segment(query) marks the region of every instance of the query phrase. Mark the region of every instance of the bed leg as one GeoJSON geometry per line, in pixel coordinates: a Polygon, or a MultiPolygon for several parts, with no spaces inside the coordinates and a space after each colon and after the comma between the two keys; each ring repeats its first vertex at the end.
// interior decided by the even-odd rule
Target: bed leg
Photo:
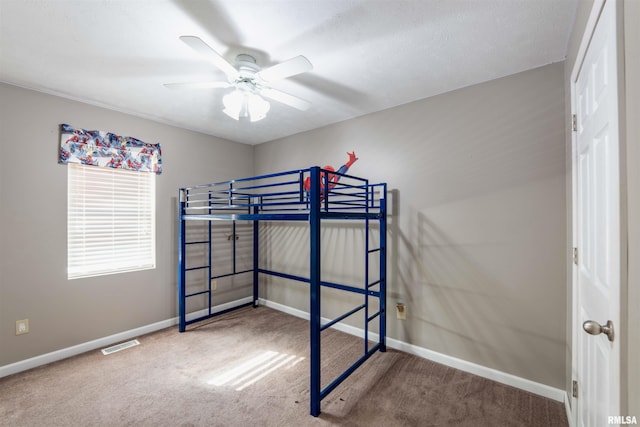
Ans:
{"type": "Polygon", "coordinates": [[[320,413],[321,401],[321,358],[321,318],[320,314],[321,308],[321,267],[321,235],[320,202],[320,179],[318,166],[310,169],[311,180],[309,229],[310,233],[310,351],[310,414],[316,418],[320,413]]]}
{"type": "Polygon", "coordinates": [[[186,328],[186,277],[185,273],[186,261],[186,246],[185,242],[186,236],[186,224],[183,218],[186,202],[186,195],[184,190],[180,190],[178,198],[179,202],[178,207],[179,228],[178,233],[178,292],[179,332],[185,332],[186,328]]]}
{"type": "Polygon", "coordinates": [[[387,207],[386,203],[387,199],[387,189],[386,184],[384,184],[382,190],[380,202],[380,209],[381,213],[380,224],[380,270],[379,274],[380,280],[380,323],[379,327],[380,341],[380,352],[386,352],[386,328],[387,306],[387,270],[386,266],[387,262],[387,207]]]}
{"type": "MultiPolygon", "coordinates": [[[[253,307],[257,308],[259,304],[259,221],[255,220],[253,223],[253,307]]],[[[257,215],[259,212],[258,206],[253,206],[253,214],[257,215]]]]}

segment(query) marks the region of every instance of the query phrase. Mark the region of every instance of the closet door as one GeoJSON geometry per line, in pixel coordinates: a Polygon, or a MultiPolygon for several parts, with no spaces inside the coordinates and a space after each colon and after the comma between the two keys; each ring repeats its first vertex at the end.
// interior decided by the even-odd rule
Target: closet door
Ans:
{"type": "Polygon", "coordinates": [[[574,318],[574,350],[577,354],[578,399],[573,402],[577,404],[577,425],[581,427],[597,427],[609,425],[609,416],[620,416],[620,340],[614,331],[620,324],[619,304],[620,292],[620,219],[619,148],[618,129],[615,4],[614,0],[607,0],[596,25],[574,88],[574,100],[576,119],[574,167],[576,172],[574,190],[577,249],[574,270],[576,285],[574,292],[575,309],[574,318]]]}

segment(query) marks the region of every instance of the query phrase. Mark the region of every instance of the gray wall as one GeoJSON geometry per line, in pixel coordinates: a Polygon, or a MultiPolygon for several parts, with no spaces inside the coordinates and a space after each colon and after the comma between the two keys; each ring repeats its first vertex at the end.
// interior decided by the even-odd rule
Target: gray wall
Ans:
{"type": "MultiPolygon", "coordinates": [[[[0,118],[1,122],[0,213],[0,366],[174,317],[176,313],[176,194],[179,187],[251,175],[253,171],[253,147],[219,139],[85,104],[0,83],[0,118]],[[111,131],[118,134],[136,137],[146,142],[163,144],[164,172],[157,177],[157,268],[153,270],[69,281],[66,276],[66,212],[67,170],[65,166],[57,164],[58,128],[59,123],[68,123],[78,127],[111,131]],[[15,320],[29,318],[31,333],[15,337],[15,320]]],[[[230,300],[249,294],[245,289],[237,292],[226,292],[222,298],[230,300]]]]}
{"type": "MultiPolygon", "coordinates": [[[[566,271],[564,65],[558,63],[257,146],[255,150],[255,173],[265,173],[314,165],[340,166],[346,159],[346,151],[355,150],[360,158],[349,172],[389,184],[393,214],[390,220],[389,304],[401,301],[407,305],[408,320],[399,322],[392,314],[387,322],[390,337],[558,388],[565,388],[566,271]]],[[[358,265],[359,244],[350,243],[353,237],[362,237],[362,229],[331,223],[323,233],[323,266],[325,274],[348,282],[360,279],[351,273],[351,265],[358,265]]],[[[295,273],[305,270],[308,256],[298,243],[307,237],[304,228],[281,226],[276,233],[264,233],[269,245],[262,258],[270,267],[288,267],[295,273]]],[[[308,297],[303,285],[269,278],[264,296],[287,305],[308,311],[308,297]]],[[[341,313],[340,309],[355,305],[333,291],[323,302],[323,314],[330,316],[341,313]]]]}

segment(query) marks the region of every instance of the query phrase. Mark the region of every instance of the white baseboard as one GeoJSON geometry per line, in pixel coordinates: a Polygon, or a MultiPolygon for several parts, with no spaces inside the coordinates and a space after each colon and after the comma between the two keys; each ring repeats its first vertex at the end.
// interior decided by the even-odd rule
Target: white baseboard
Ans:
{"type": "Polygon", "coordinates": [[[575,425],[572,408],[571,407],[571,401],[572,397],[568,394],[565,394],[565,398],[564,401],[567,418],[569,427],[574,427],[575,425]]]}
{"type": "MultiPolygon", "coordinates": [[[[508,385],[548,398],[565,403],[568,418],[571,414],[565,391],[470,362],[433,351],[387,337],[386,346],[411,354],[451,367],[508,385]]],[[[170,319],[66,348],[0,367],[0,378],[90,351],[134,338],[178,324],[178,317],[170,319]]],[[[296,309],[271,301],[260,299],[260,304],[291,315],[308,320],[309,316],[308,312],[296,309]]],[[[363,337],[365,332],[361,329],[339,322],[332,327],[338,330],[359,337],[363,337]]],[[[252,297],[248,297],[216,306],[213,311],[217,312],[252,302],[252,297]]],[[[206,315],[206,309],[186,315],[188,320],[206,315]]],[[[369,338],[374,341],[378,339],[378,334],[369,333],[369,338]]],[[[331,320],[323,318],[324,323],[331,320]]]]}
{"type": "MultiPolygon", "coordinates": [[[[440,353],[387,337],[386,342],[387,347],[392,348],[479,376],[561,402],[565,402],[566,392],[562,390],[477,364],[440,353]]],[[[309,313],[267,300],[260,299],[260,304],[304,319],[309,319],[309,313]]],[[[338,322],[333,328],[358,337],[364,337],[364,330],[338,322]]],[[[379,335],[370,332],[369,336],[371,340],[377,340],[379,335]]],[[[330,319],[321,318],[324,323],[330,319]]]]}
{"type": "MultiPolygon", "coordinates": [[[[0,367],[0,378],[60,360],[86,352],[105,347],[169,327],[176,325],[178,322],[178,317],[173,318],[130,330],[94,340],[77,345],[52,352],[0,367]]],[[[212,311],[217,312],[252,302],[253,297],[247,297],[242,299],[219,305],[214,307],[212,311]]],[[[199,310],[201,311],[187,314],[187,320],[206,315],[208,310],[199,310]]]]}
{"type": "Polygon", "coordinates": [[[420,347],[393,339],[387,338],[387,346],[399,350],[422,357],[435,362],[470,373],[507,385],[558,401],[559,402],[564,402],[565,392],[562,390],[494,369],[420,347]]]}
{"type": "MultiPolygon", "coordinates": [[[[274,302],[260,298],[259,300],[259,304],[306,320],[309,320],[310,317],[308,312],[287,306],[274,302]]],[[[341,322],[338,322],[331,328],[356,336],[363,338],[365,333],[362,329],[345,324],[341,322]]],[[[369,340],[378,341],[378,334],[370,332],[369,335],[369,340]]],[[[332,319],[321,317],[322,322],[327,322],[332,319]]]]}
{"type": "Polygon", "coordinates": [[[48,353],[21,361],[0,367],[0,378],[57,361],[89,351],[104,347],[162,329],[172,326],[176,324],[177,318],[159,322],[105,337],[48,353]]]}
{"type": "MultiPolygon", "coordinates": [[[[253,299],[252,297],[246,297],[241,299],[240,299],[218,305],[212,307],[212,311],[214,314],[218,312],[226,310],[243,305],[247,304],[252,303],[253,299]]],[[[202,317],[207,316],[208,312],[207,308],[196,312],[188,313],[187,312],[186,319],[188,321],[202,317]]],[[[177,316],[175,319],[175,324],[179,323],[177,316]]]]}

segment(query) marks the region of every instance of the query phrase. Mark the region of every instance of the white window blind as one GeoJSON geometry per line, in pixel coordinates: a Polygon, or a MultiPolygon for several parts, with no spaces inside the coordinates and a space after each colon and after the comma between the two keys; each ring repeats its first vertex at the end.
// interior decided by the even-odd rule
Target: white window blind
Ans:
{"type": "Polygon", "coordinates": [[[68,278],[71,279],[155,268],[155,173],[135,172],[125,170],[70,164],[68,168],[68,278]]]}

